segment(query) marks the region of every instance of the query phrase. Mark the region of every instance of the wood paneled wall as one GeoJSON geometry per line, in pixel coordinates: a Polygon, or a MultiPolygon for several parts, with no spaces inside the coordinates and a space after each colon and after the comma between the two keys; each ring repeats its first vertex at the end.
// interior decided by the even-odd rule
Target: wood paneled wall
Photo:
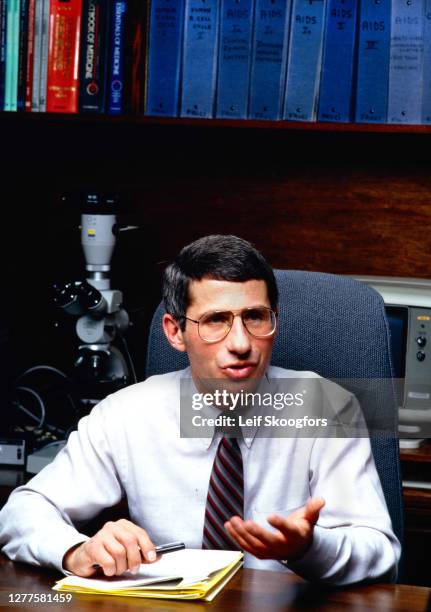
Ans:
{"type": "Polygon", "coordinates": [[[1,148],[2,184],[14,189],[5,207],[12,209],[14,236],[10,258],[13,269],[11,288],[16,337],[38,337],[36,319],[42,327],[55,316],[48,309],[50,283],[58,278],[82,278],[84,272],[78,232],[79,210],[72,197],[62,201],[61,196],[92,188],[118,192],[122,201],[124,221],[140,225],[139,231],[121,236],[113,261],[113,284],[124,291],[127,303],[150,311],[159,298],[160,272],[183,244],[208,233],[234,233],[252,241],[267,257],[274,267],[326,271],[331,273],[431,277],[431,151],[429,134],[360,133],[293,131],[274,129],[170,125],[139,125],[128,123],[69,121],[49,117],[39,121],[0,117],[1,139],[9,145],[1,148]],[[37,296],[29,309],[27,295],[37,296]]]}

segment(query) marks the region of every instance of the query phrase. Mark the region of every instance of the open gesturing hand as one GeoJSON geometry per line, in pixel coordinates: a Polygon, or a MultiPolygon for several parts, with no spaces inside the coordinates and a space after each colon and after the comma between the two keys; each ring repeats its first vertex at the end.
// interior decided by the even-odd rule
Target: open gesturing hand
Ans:
{"type": "Polygon", "coordinates": [[[267,518],[268,523],[274,527],[277,531],[272,531],[264,528],[252,520],[242,520],[239,516],[234,516],[225,523],[226,530],[242,549],[261,559],[270,559],[294,561],[302,556],[312,544],[314,527],[319,517],[320,511],[325,504],[324,500],[319,497],[309,499],[305,505],[286,517],[271,513],[267,518]]]}

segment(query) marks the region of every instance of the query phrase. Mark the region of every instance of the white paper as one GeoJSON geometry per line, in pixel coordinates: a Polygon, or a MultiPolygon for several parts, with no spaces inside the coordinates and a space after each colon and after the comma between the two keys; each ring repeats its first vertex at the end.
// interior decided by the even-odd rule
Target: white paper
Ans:
{"type": "Polygon", "coordinates": [[[141,564],[137,574],[132,574],[128,571],[121,576],[94,578],[85,578],[78,576],[67,576],[53,587],[56,591],[60,585],[72,586],[105,591],[110,590],[129,589],[174,579],[182,579],[188,584],[199,582],[208,578],[211,573],[218,571],[229,565],[241,555],[236,551],[190,549],[183,549],[162,556],[160,560],[150,564],[141,564]]]}

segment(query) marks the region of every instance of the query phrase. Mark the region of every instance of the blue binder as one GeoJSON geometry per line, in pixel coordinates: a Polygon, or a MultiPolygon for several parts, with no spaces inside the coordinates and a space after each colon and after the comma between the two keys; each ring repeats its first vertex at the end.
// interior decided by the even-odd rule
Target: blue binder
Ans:
{"type": "Polygon", "coordinates": [[[29,18],[29,4],[28,0],[21,0],[20,9],[19,36],[18,63],[18,80],[17,103],[17,110],[21,111],[25,110],[26,83],[27,67],[28,34],[29,18]]]}
{"type": "Polygon", "coordinates": [[[7,0],[0,0],[0,111],[4,111],[5,97],[5,89],[6,67],[6,47],[7,25],[7,0]]]}
{"type": "Polygon", "coordinates": [[[389,76],[388,111],[388,123],[415,124],[421,123],[422,109],[422,76],[424,40],[423,36],[424,16],[424,0],[393,0],[391,22],[391,46],[389,76]]]}
{"type": "Polygon", "coordinates": [[[178,116],[179,108],[179,98],[180,76],[182,53],[182,41],[184,14],[184,0],[151,0],[150,12],[149,47],[147,85],[146,114],[160,116],[178,116]]]}
{"type": "Polygon", "coordinates": [[[329,0],[327,12],[320,88],[318,117],[318,121],[350,122],[352,118],[352,100],[357,14],[357,8],[358,0],[329,0]]]}
{"type": "Polygon", "coordinates": [[[282,114],[285,83],[286,62],[289,34],[291,0],[256,0],[251,72],[250,83],[249,118],[254,119],[275,120],[280,119],[282,114]]]}
{"type": "Polygon", "coordinates": [[[249,87],[252,40],[254,0],[222,0],[220,19],[220,36],[218,74],[216,112],[216,117],[223,118],[246,118],[249,87]]]}
{"type": "Polygon", "coordinates": [[[431,124],[431,0],[425,0],[424,35],[423,67],[422,98],[422,110],[421,123],[427,124],[431,124]]]}
{"type": "Polygon", "coordinates": [[[20,0],[8,0],[7,9],[7,25],[6,48],[6,62],[5,85],[5,92],[4,111],[17,111],[18,66],[19,25],[20,0]]]}
{"type": "Polygon", "coordinates": [[[386,123],[387,117],[390,46],[391,0],[361,0],[359,24],[358,65],[355,118],[357,122],[372,123],[386,123]]]}
{"type": "Polygon", "coordinates": [[[181,106],[181,117],[194,117],[211,118],[214,114],[217,59],[218,49],[218,34],[219,22],[218,18],[219,0],[186,0],[183,54],[181,106]]]}
{"type": "Polygon", "coordinates": [[[326,0],[293,0],[290,37],[284,107],[284,119],[302,121],[315,121],[316,117],[321,68],[326,4],[326,0]]]}

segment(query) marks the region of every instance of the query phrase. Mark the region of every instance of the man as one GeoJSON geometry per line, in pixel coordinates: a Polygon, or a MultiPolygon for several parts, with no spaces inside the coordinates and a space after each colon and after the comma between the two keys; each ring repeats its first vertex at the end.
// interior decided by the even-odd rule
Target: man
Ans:
{"type": "MultiPolygon", "coordinates": [[[[154,377],[109,396],[79,423],[78,431],[71,434],[67,446],[47,468],[13,493],[0,515],[0,544],[9,558],[53,567],[87,577],[102,571],[108,576],[137,571],[139,563],[156,561],[155,544],[182,539],[188,548],[235,546],[245,551],[245,567],[293,571],[304,577],[342,585],[367,579],[394,579],[401,546],[394,535],[367,438],[330,439],[259,437],[258,426],[234,439],[214,426],[210,438],[180,437],[180,382],[190,376],[196,389],[203,390],[206,381],[219,381],[223,384],[256,389],[262,379],[301,377],[300,373],[269,366],[276,327],[278,293],[273,271],[259,252],[247,242],[234,236],[207,236],[185,247],[165,272],[163,329],[169,342],[177,350],[186,351],[191,365],[187,370],[154,377]],[[117,502],[127,495],[131,520],[110,521],[91,539],[79,533],[78,524],[117,502]]],[[[352,403],[352,395],[340,389],[335,410],[340,410],[352,403]]]]}

